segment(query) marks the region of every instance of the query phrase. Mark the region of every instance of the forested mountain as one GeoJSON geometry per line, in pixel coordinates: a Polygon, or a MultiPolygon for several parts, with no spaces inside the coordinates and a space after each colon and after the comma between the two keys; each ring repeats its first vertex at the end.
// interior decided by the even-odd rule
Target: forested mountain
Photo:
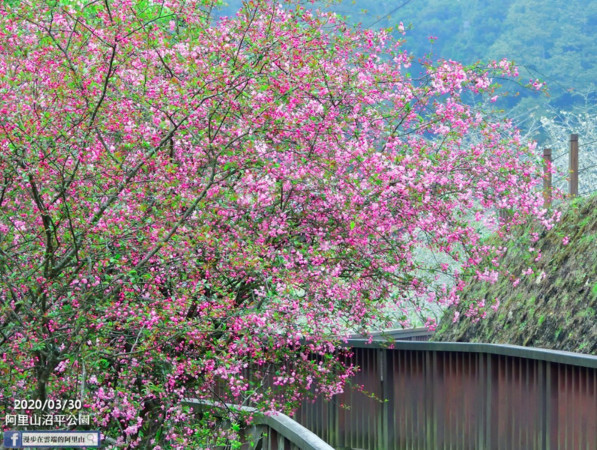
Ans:
{"type": "Polygon", "coordinates": [[[575,93],[594,91],[597,78],[597,0],[500,0],[414,0],[397,2],[390,0],[375,1],[369,0],[356,0],[335,5],[334,9],[366,27],[386,27],[395,25],[400,22],[412,26],[407,35],[408,47],[415,55],[422,55],[432,52],[433,56],[457,60],[467,64],[480,60],[508,58],[519,64],[521,75],[529,78],[541,78],[547,82],[551,96],[548,100],[534,96],[530,98],[525,92],[521,92],[520,99],[511,99],[505,107],[518,105],[519,109],[533,107],[545,111],[547,104],[556,109],[570,108],[583,99],[575,93]],[[429,40],[431,36],[435,37],[433,45],[429,40]]]}
{"type": "MultiPolygon", "coordinates": [[[[570,109],[584,101],[578,93],[588,93],[596,90],[597,68],[597,1],[592,0],[343,0],[329,6],[332,10],[346,16],[353,23],[358,23],[367,28],[377,28],[394,26],[401,22],[406,26],[411,25],[406,35],[406,48],[418,57],[430,54],[435,58],[453,59],[468,64],[480,60],[508,58],[514,60],[520,68],[520,75],[527,79],[539,78],[547,82],[550,94],[547,98],[518,89],[514,86],[505,86],[512,94],[519,90],[521,95],[502,100],[501,107],[525,112],[533,109],[543,115],[549,110],[570,109]],[[435,38],[431,44],[429,37],[435,38]]],[[[227,12],[231,12],[240,0],[230,0],[227,12]]]]}

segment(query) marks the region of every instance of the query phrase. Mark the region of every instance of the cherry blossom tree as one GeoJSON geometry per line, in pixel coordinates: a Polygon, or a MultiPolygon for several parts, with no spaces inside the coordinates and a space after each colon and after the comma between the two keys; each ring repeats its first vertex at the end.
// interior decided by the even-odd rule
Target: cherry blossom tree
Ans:
{"type": "Polygon", "coordinates": [[[407,73],[414,60],[388,32],[352,28],[334,15],[312,11],[298,4],[251,0],[234,17],[213,19],[213,0],[174,0],[34,1],[3,1],[0,23],[0,395],[6,412],[13,411],[13,398],[45,401],[78,398],[92,417],[91,429],[99,429],[119,447],[196,448],[235,438],[236,423],[225,430],[212,414],[198,415],[182,407],[181,400],[188,397],[253,406],[261,410],[292,411],[305,396],[337,394],[355,369],[342,357],[341,340],[347,333],[385,326],[389,320],[407,324],[405,302],[411,297],[445,305],[458,302],[458,292],[469,277],[496,279],[500,246],[481,245],[477,222],[489,223],[507,239],[508,226],[531,219],[550,226],[537,189],[542,170],[530,146],[507,121],[495,121],[462,99],[463,93],[493,94],[492,76],[512,76],[513,66],[505,61],[465,67],[453,61],[425,62],[420,79],[407,73]],[[444,263],[417,257],[423,250],[442,256],[444,263]],[[453,278],[453,286],[433,283],[442,272],[453,278]],[[510,210],[507,223],[488,212],[510,210]],[[481,138],[471,145],[465,137],[473,131],[481,138]],[[458,271],[450,269],[445,259],[459,261],[458,271]]]}

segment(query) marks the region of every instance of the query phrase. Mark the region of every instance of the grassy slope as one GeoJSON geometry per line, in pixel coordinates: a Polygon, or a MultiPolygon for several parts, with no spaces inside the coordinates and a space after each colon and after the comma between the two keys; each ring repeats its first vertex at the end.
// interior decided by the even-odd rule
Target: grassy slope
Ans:
{"type": "MultiPolygon", "coordinates": [[[[502,343],[556,349],[593,354],[597,353],[597,196],[590,198],[579,199],[571,203],[557,226],[542,235],[534,247],[541,249],[542,257],[538,264],[537,274],[545,271],[545,278],[540,282],[536,276],[528,277],[515,288],[509,280],[501,279],[495,284],[475,283],[462,294],[463,300],[481,298],[500,298],[501,304],[497,312],[491,311],[486,318],[475,323],[461,314],[459,323],[453,324],[454,309],[448,310],[441,321],[433,340],[448,341],[502,343]],[[571,238],[567,246],[562,245],[562,237],[567,235],[571,238]]],[[[528,263],[513,251],[508,250],[504,261],[516,274],[528,267],[528,263]]]]}

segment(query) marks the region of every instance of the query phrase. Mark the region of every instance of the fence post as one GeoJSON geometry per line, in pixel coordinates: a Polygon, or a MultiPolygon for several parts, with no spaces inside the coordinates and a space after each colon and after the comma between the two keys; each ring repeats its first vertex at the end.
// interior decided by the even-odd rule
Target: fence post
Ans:
{"type": "Polygon", "coordinates": [[[570,172],[569,191],[570,196],[574,197],[578,196],[578,134],[570,134],[570,145],[569,168],[570,172]]]}
{"type": "Polygon", "coordinates": [[[544,176],[543,185],[544,203],[547,208],[551,207],[552,193],[552,176],[551,172],[552,160],[552,150],[549,148],[545,148],[543,153],[544,163],[544,176]]]}
{"type": "Polygon", "coordinates": [[[389,393],[390,383],[389,385],[388,354],[389,350],[383,348],[378,351],[380,377],[381,379],[381,398],[383,402],[381,406],[380,417],[380,426],[378,444],[379,448],[389,448],[390,443],[389,440],[389,430],[391,426],[389,418],[390,399],[389,393]]]}

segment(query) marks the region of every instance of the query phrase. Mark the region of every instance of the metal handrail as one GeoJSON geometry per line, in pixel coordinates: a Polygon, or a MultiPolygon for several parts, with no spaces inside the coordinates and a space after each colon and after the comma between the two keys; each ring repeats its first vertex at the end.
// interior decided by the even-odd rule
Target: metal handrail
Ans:
{"type": "MultiPolygon", "coordinates": [[[[402,350],[434,351],[453,352],[482,353],[524,358],[591,368],[597,368],[597,356],[557,350],[502,344],[472,343],[453,342],[405,341],[395,340],[392,344],[392,348],[402,350]]],[[[379,340],[373,340],[370,344],[367,339],[350,339],[343,345],[356,348],[388,348],[387,342],[379,340]]]]}
{"type": "MultiPolygon", "coordinates": [[[[418,327],[420,328],[400,329],[394,329],[372,332],[370,334],[373,339],[380,338],[387,338],[397,340],[410,340],[418,338],[429,338],[434,334],[425,327],[418,327]]],[[[356,334],[349,336],[348,341],[353,340],[365,339],[369,337],[361,334],[356,334]]]]}
{"type": "Polygon", "coordinates": [[[266,414],[252,407],[243,406],[228,404],[220,404],[206,400],[194,399],[183,399],[182,403],[193,408],[198,408],[203,409],[209,407],[213,407],[225,409],[234,409],[253,414],[253,425],[264,425],[274,430],[286,439],[303,450],[333,450],[333,448],[315,434],[283,413],[274,411],[266,414]]]}

